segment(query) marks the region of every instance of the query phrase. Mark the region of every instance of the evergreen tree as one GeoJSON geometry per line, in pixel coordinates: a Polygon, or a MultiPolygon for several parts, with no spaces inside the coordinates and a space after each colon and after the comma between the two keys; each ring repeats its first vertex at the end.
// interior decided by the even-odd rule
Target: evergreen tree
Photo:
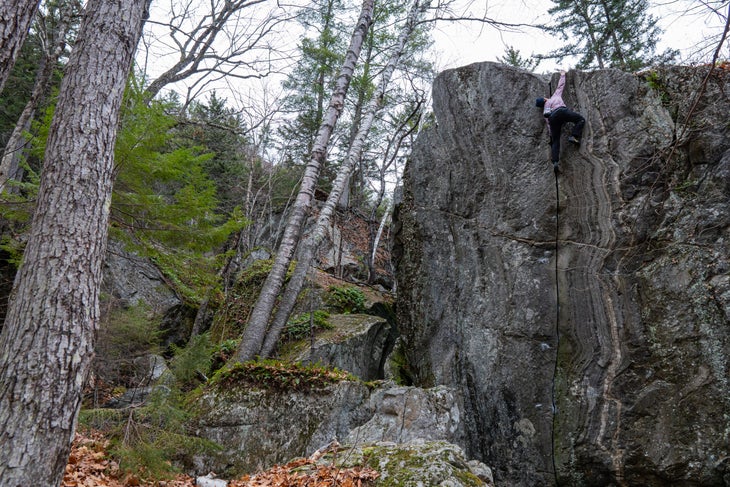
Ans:
{"type": "Polygon", "coordinates": [[[510,45],[506,47],[505,54],[497,59],[500,62],[507,65],[512,66],[532,72],[537,68],[541,60],[535,57],[529,58],[523,58],[519,50],[510,45]]]}
{"type": "Polygon", "coordinates": [[[578,56],[579,60],[576,67],[580,69],[603,68],[611,67],[629,71],[634,71],[651,64],[670,62],[677,55],[676,51],[668,50],[660,55],[655,55],[656,45],[662,32],[656,24],[656,19],[648,13],[649,4],[647,0],[553,0],[554,5],[548,12],[555,17],[555,23],[547,29],[559,35],[568,44],[542,57],[549,58],[556,58],[560,61],[569,56],[578,56]]]}
{"type": "MultiPolygon", "coordinates": [[[[372,190],[370,181],[379,178],[378,161],[394,135],[393,126],[400,124],[396,120],[403,111],[403,107],[411,104],[419,91],[416,85],[430,86],[435,73],[432,62],[423,57],[432,42],[429,30],[433,24],[423,23],[415,26],[400,56],[393,82],[389,84],[377,116],[372,122],[368,137],[353,170],[352,176],[341,203],[362,209],[371,203],[372,190]]],[[[346,157],[361,126],[364,111],[377,91],[375,82],[389,62],[393,46],[398,43],[403,23],[408,16],[410,2],[383,2],[376,5],[374,15],[374,24],[363,48],[362,59],[356,70],[352,84],[353,96],[347,99],[347,111],[343,119],[343,128],[347,131],[339,140],[336,160],[329,171],[334,174],[340,161],[346,157]]]]}
{"type": "Polygon", "coordinates": [[[240,115],[226,105],[226,100],[218,96],[216,92],[212,92],[206,102],[193,101],[181,119],[180,135],[190,139],[198,145],[203,146],[212,152],[212,157],[205,162],[203,167],[211,180],[215,182],[218,194],[221,200],[220,211],[228,214],[243,202],[247,174],[251,166],[251,160],[255,155],[250,147],[250,142],[245,135],[246,127],[240,115]]]}
{"type": "Polygon", "coordinates": [[[297,115],[280,129],[280,133],[286,162],[293,164],[303,164],[311,154],[316,136],[324,115],[327,98],[333,87],[338,70],[344,58],[346,46],[346,31],[339,19],[343,17],[344,9],[341,0],[317,0],[312,7],[304,9],[299,17],[299,21],[305,29],[305,35],[317,34],[302,39],[300,46],[301,57],[283,85],[290,92],[285,101],[283,109],[297,115]]]}

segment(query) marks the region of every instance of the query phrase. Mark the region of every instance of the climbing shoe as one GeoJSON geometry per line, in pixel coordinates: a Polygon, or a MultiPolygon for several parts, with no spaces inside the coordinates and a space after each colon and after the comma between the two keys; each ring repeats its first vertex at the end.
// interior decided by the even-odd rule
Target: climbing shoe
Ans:
{"type": "Polygon", "coordinates": [[[577,138],[573,136],[569,136],[567,140],[571,143],[576,145],[580,145],[581,141],[577,138]]]}
{"type": "Polygon", "coordinates": [[[559,162],[554,162],[553,165],[553,169],[556,174],[560,173],[560,167],[559,162]]]}

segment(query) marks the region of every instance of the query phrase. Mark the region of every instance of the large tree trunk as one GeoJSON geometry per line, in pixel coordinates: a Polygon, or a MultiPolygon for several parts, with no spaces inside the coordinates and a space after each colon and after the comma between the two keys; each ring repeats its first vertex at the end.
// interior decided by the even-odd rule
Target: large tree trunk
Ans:
{"type": "Polygon", "coordinates": [[[54,38],[46,32],[46,40],[53,38],[56,42],[52,45],[44,45],[44,51],[40,66],[35,78],[32,93],[21,114],[7,143],[0,160],[0,193],[4,190],[8,180],[15,176],[24,145],[23,136],[23,131],[27,129],[38,107],[52,80],[56,64],[66,45],[66,34],[71,22],[73,7],[71,1],[67,1],[61,6],[59,19],[54,38]]]}
{"type": "Polygon", "coordinates": [[[270,330],[266,337],[261,355],[265,357],[272,353],[294,307],[297,297],[303,286],[307,272],[317,250],[323,240],[341,195],[347,186],[351,173],[361,157],[366,138],[378,113],[383,107],[386,90],[393,74],[401,59],[407,42],[417,25],[419,14],[424,10],[420,0],[414,0],[412,7],[388,62],[383,71],[377,88],[367,107],[359,128],[346,157],[338,172],[332,189],[319,215],[313,231],[303,243],[297,264],[280,302],[270,330]]]}
{"type": "Polygon", "coordinates": [[[23,262],[17,275],[0,341],[0,486],[58,486],[67,460],[81,400],[81,389],[93,354],[93,341],[99,313],[98,297],[106,245],[112,184],[113,154],[120,106],[131,63],[148,7],[147,0],[90,0],[61,87],[55,115],[51,124],[36,210],[23,262]]]}
{"type": "Polygon", "coordinates": [[[319,130],[310,161],[307,165],[300,188],[285,229],[272,269],[267,277],[243,335],[236,357],[240,361],[251,360],[259,354],[265,337],[270,317],[300,237],[304,220],[311,207],[315,187],[326,152],[330,137],[344,105],[347,90],[365,37],[372,22],[374,0],[364,0],[359,18],[357,23],[327,111],[319,130]]]}
{"type": "Polygon", "coordinates": [[[39,0],[3,0],[0,4],[0,92],[2,92],[4,86],[15,63],[18,54],[27,36],[31,23],[39,4],[39,0]]]}

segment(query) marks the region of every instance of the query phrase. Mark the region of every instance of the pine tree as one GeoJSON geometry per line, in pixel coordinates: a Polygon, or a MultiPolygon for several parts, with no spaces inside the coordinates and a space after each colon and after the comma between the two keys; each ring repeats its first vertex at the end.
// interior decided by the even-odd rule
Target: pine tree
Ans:
{"type": "Polygon", "coordinates": [[[498,58],[498,61],[504,64],[526,70],[532,72],[537,68],[541,60],[535,57],[529,58],[523,58],[519,50],[510,45],[506,47],[504,55],[498,58]]]}
{"type": "Polygon", "coordinates": [[[542,58],[556,58],[560,61],[569,56],[578,56],[579,60],[575,67],[582,69],[598,68],[602,69],[611,67],[629,71],[634,71],[651,64],[669,62],[677,55],[676,51],[668,50],[660,55],[655,55],[656,45],[662,32],[656,24],[656,19],[648,13],[649,4],[647,0],[553,0],[554,5],[548,12],[555,17],[555,23],[547,29],[559,35],[567,44],[542,58]]]}
{"type": "Polygon", "coordinates": [[[339,20],[343,15],[344,9],[341,0],[318,0],[313,7],[304,9],[299,19],[307,34],[315,32],[315,36],[303,38],[300,45],[301,58],[283,85],[290,93],[284,102],[284,110],[297,115],[280,129],[280,133],[286,162],[299,165],[305,163],[311,152],[326,109],[327,98],[333,87],[339,68],[343,61],[346,47],[342,33],[346,30],[339,20]]]}

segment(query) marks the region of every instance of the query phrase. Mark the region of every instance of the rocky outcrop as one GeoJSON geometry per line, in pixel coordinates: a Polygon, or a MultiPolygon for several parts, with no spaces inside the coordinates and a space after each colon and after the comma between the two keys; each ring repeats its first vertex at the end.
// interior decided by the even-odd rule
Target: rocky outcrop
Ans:
{"type": "Polygon", "coordinates": [[[165,314],[171,309],[181,305],[181,301],[167,284],[161,272],[147,258],[143,258],[125,249],[122,243],[109,239],[107,256],[104,265],[102,291],[113,300],[123,306],[135,306],[141,304],[147,307],[155,314],[165,314]]]}
{"type": "Polygon", "coordinates": [[[730,91],[727,72],[714,73],[701,91],[707,70],[676,68],[637,75],[614,71],[569,72],[563,99],[587,118],[582,146],[562,145],[562,175],[553,178],[544,123],[533,98],[549,93],[548,78],[485,62],[441,73],[434,84],[435,125],[420,135],[404,175],[404,196],[396,214],[397,310],[407,364],[417,386],[445,385],[463,392],[467,453],[493,467],[497,486],[563,485],[592,486],[730,485],[730,397],[728,357],[730,350],[730,91]]]}
{"type": "Polygon", "coordinates": [[[462,408],[458,392],[442,386],[430,389],[391,386],[376,390],[369,399],[369,408],[373,413],[372,417],[364,424],[350,431],[343,441],[347,444],[372,444],[382,442],[389,442],[399,444],[428,440],[440,440],[459,444],[463,439],[462,408]]]}
{"type": "Polygon", "coordinates": [[[405,445],[438,442],[451,445],[448,449],[459,449],[454,445],[463,442],[462,411],[458,393],[443,386],[427,390],[411,387],[399,387],[386,383],[373,391],[360,382],[345,381],[306,392],[284,392],[254,387],[239,387],[211,388],[201,395],[196,404],[196,434],[221,446],[221,452],[198,457],[196,468],[198,472],[214,471],[220,474],[239,474],[258,470],[299,457],[307,457],[333,440],[355,447],[385,443],[392,447],[409,450],[405,445]]]}
{"type": "Polygon", "coordinates": [[[249,473],[291,460],[297,457],[308,456],[334,439],[345,437],[351,429],[367,420],[373,412],[367,408],[369,389],[359,382],[342,382],[309,392],[278,392],[265,389],[239,387],[209,390],[198,401],[197,435],[214,442],[223,447],[218,455],[198,458],[198,472],[213,471],[221,475],[249,473]]]}
{"type": "Polygon", "coordinates": [[[345,370],[366,381],[383,379],[385,362],[394,345],[397,334],[396,325],[381,317],[361,314],[343,314],[339,315],[331,315],[328,320],[334,328],[318,335],[315,341],[311,346],[307,345],[303,350],[294,353],[292,362],[317,363],[345,370]]]}
{"type": "MultiPolygon", "coordinates": [[[[494,487],[491,469],[479,461],[472,460],[468,461],[462,449],[456,445],[442,441],[416,441],[397,444],[389,442],[381,442],[341,449],[337,454],[338,458],[343,458],[341,465],[350,466],[366,464],[378,471],[379,476],[375,484],[377,487],[422,486],[467,487],[494,487]]],[[[336,461],[331,454],[323,458],[324,463],[336,461]]]]}

